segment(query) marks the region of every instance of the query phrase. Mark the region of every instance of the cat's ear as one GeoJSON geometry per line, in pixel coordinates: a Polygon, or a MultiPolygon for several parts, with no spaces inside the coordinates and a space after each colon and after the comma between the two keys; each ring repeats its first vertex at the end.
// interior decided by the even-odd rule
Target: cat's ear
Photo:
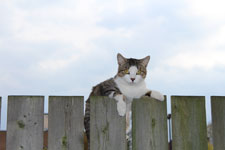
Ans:
{"type": "Polygon", "coordinates": [[[126,63],[126,58],[124,57],[119,53],[117,55],[117,60],[119,65],[121,65],[125,63],[126,63]]]}
{"type": "Polygon", "coordinates": [[[142,65],[146,67],[147,67],[148,64],[150,59],[150,56],[148,56],[140,60],[142,65]]]}

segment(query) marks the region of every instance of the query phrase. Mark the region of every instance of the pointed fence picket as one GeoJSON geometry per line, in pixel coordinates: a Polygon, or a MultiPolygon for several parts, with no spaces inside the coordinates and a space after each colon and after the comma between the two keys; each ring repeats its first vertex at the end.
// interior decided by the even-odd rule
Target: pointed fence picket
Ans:
{"type": "MultiPolygon", "coordinates": [[[[83,150],[84,136],[83,118],[84,114],[84,101],[83,97],[71,96],[49,96],[48,137],[48,147],[43,147],[44,101],[44,96],[8,96],[8,103],[7,126],[7,143],[2,143],[2,136],[0,136],[0,150],[5,150],[2,144],[6,144],[6,150],[70,150],[74,149],[79,150],[83,150]]],[[[173,150],[203,150],[207,149],[206,119],[205,104],[205,97],[201,96],[172,96],[171,100],[172,114],[172,128],[173,150]]],[[[167,102],[161,102],[151,98],[141,98],[133,101],[132,110],[132,144],[133,150],[168,150],[167,114],[166,106],[167,102]]],[[[116,101],[107,97],[102,97],[91,97],[91,150],[127,150],[126,131],[126,118],[119,116],[117,112],[116,101]]],[[[225,150],[225,97],[211,96],[212,110],[213,132],[214,150],[225,150]]],[[[0,107],[1,105],[1,97],[0,99],[0,107]]]]}

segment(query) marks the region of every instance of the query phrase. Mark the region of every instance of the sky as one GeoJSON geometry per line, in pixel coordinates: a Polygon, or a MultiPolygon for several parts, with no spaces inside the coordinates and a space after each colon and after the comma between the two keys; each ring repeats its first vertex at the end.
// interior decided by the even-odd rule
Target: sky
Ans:
{"type": "MultiPolygon", "coordinates": [[[[87,98],[93,86],[115,75],[117,71],[117,65],[116,54],[120,53],[128,58],[143,58],[149,54],[151,57],[148,67],[148,75],[146,79],[146,83],[150,89],[157,90],[169,97],[172,95],[197,95],[206,96],[207,123],[211,122],[210,107],[209,99],[211,95],[225,95],[225,41],[225,1],[221,0],[146,0],[53,0],[1,0],[0,5],[0,93],[3,102],[2,107],[2,122],[1,129],[5,129],[6,125],[7,95],[41,95],[45,96],[45,112],[47,112],[47,99],[49,95],[63,95],[84,96],[87,98]]],[[[168,103],[168,111],[171,111],[168,103]]]]}

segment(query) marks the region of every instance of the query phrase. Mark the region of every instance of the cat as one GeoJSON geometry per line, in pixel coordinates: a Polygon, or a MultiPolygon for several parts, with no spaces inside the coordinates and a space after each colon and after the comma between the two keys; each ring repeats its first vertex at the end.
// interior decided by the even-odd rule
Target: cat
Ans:
{"type": "Polygon", "coordinates": [[[131,108],[132,100],[135,98],[140,98],[144,96],[146,96],[154,98],[158,100],[163,101],[164,97],[161,93],[157,91],[149,90],[146,86],[145,80],[147,73],[147,66],[149,62],[150,58],[150,56],[148,56],[142,59],[127,58],[123,57],[119,52],[117,55],[118,68],[118,72],[114,77],[107,80],[93,87],[92,92],[91,92],[89,97],[86,102],[85,114],[84,123],[86,133],[88,144],[88,150],[90,150],[90,96],[107,96],[111,98],[114,98],[117,103],[117,109],[119,116],[125,116],[126,114],[126,128],[127,138],[129,137],[128,133],[129,134],[131,129],[130,124],[131,114],[131,108]]]}

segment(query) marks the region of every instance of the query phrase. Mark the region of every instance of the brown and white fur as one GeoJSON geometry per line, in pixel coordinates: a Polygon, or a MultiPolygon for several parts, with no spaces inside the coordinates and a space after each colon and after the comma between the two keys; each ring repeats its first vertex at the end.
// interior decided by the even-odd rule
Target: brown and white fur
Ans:
{"type": "Polygon", "coordinates": [[[159,92],[151,90],[149,90],[146,86],[145,80],[147,73],[147,66],[149,62],[150,58],[150,56],[148,56],[142,59],[136,59],[132,58],[128,59],[124,57],[120,54],[118,54],[117,57],[118,67],[118,71],[117,75],[113,78],[111,78],[95,86],[92,91],[87,101],[86,100],[86,105],[84,123],[85,128],[88,141],[88,149],[90,150],[90,96],[107,96],[116,100],[117,104],[117,110],[119,115],[122,116],[126,115],[126,130],[127,134],[129,133],[131,128],[130,126],[130,122],[131,116],[130,116],[132,100],[135,98],[140,98],[143,96],[148,96],[156,99],[162,101],[164,100],[164,96],[159,92]]]}

